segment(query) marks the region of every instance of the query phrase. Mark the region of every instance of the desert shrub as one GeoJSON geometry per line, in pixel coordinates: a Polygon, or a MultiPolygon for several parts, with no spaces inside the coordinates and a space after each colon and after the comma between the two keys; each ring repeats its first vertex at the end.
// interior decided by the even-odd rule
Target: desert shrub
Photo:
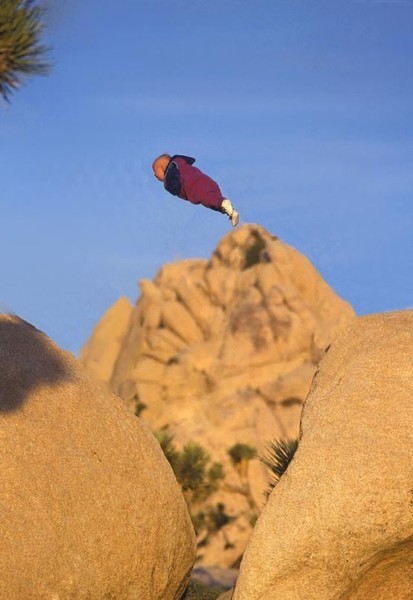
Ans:
{"type": "Polygon", "coordinates": [[[180,454],[175,474],[184,492],[190,490],[193,495],[195,501],[204,495],[204,490],[206,473],[206,469],[209,458],[207,451],[198,444],[194,442],[190,442],[184,446],[180,454]]]}
{"type": "Polygon", "coordinates": [[[218,489],[220,482],[225,476],[224,470],[221,464],[216,462],[212,463],[208,452],[201,446],[195,442],[190,442],[180,451],[175,447],[173,435],[165,429],[155,434],[182,490],[194,527],[197,532],[204,528],[210,531],[216,528],[219,510],[221,510],[221,520],[224,519],[224,510],[217,507],[199,511],[200,504],[206,500],[212,493],[218,489]],[[217,513],[214,520],[215,510],[217,513]]]}
{"type": "Polygon", "coordinates": [[[221,463],[214,462],[207,470],[206,487],[205,487],[207,495],[211,494],[219,488],[220,483],[225,477],[225,472],[223,467],[221,463]]]}
{"type": "Polygon", "coordinates": [[[286,439],[276,439],[268,444],[267,454],[260,458],[261,462],[270,470],[272,476],[269,482],[269,487],[266,493],[267,498],[286,470],[296,451],[298,446],[298,439],[286,439]]]}
{"type": "Polygon", "coordinates": [[[239,476],[241,485],[233,488],[236,492],[244,495],[254,515],[258,508],[255,501],[248,478],[249,462],[256,457],[256,448],[244,443],[235,443],[227,452],[239,476]]]}
{"type": "Polygon", "coordinates": [[[242,443],[237,443],[230,448],[229,447],[228,453],[234,465],[241,463],[244,460],[249,460],[253,459],[256,455],[256,449],[252,446],[242,443]]]}
{"type": "Polygon", "coordinates": [[[252,446],[242,443],[238,443],[229,448],[228,453],[234,466],[238,473],[242,481],[247,479],[248,471],[249,461],[256,457],[256,449],[252,446]]]}
{"type": "Polygon", "coordinates": [[[218,488],[220,480],[224,478],[223,466],[219,463],[214,463],[210,464],[210,457],[208,453],[205,449],[195,442],[190,442],[184,446],[179,456],[175,473],[184,492],[191,491],[191,500],[195,503],[205,499],[214,492],[218,488]]]}
{"type": "Polygon", "coordinates": [[[232,521],[235,518],[230,516],[225,512],[225,504],[220,502],[214,507],[210,507],[206,512],[206,526],[209,531],[217,531],[232,521]]]}

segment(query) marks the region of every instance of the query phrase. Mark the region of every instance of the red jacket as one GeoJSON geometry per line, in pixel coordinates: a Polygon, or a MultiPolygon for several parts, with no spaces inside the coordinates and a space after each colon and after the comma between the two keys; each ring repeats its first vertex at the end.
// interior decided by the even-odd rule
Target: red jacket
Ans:
{"type": "Polygon", "coordinates": [[[174,155],[170,160],[166,169],[164,179],[164,187],[168,192],[194,204],[201,204],[219,212],[224,198],[218,185],[216,182],[197,168],[192,166],[196,159],[181,155],[174,155]]]}

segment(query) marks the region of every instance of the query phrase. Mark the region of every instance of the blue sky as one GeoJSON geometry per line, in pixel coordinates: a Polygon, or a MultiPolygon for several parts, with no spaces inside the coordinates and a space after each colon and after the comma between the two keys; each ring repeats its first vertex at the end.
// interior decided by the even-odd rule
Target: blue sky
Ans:
{"type": "Polygon", "coordinates": [[[230,228],[225,216],[171,197],[153,177],[150,165],[160,152],[195,155],[199,167],[215,179],[241,212],[242,223],[258,223],[306,255],[336,292],[352,304],[358,315],[413,306],[413,0],[186,0],[81,0],[51,0],[48,5],[46,40],[52,47],[53,69],[48,78],[34,78],[12,97],[12,105],[0,104],[0,244],[2,259],[0,310],[14,312],[44,331],[62,347],[77,353],[106,309],[123,294],[136,302],[139,278],[152,278],[163,263],[190,257],[207,257],[230,228]]]}

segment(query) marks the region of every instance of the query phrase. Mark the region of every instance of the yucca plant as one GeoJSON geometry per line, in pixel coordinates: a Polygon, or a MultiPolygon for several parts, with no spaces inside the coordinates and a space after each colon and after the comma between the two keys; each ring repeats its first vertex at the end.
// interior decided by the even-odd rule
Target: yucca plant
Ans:
{"type": "Polygon", "coordinates": [[[40,40],[44,29],[43,20],[44,9],[39,6],[35,6],[31,0],[0,0],[0,93],[7,102],[12,93],[22,85],[22,77],[33,75],[46,75],[50,69],[50,65],[46,59],[49,52],[49,48],[41,44],[40,40]]]}
{"type": "Polygon", "coordinates": [[[249,461],[256,457],[256,451],[255,447],[242,443],[237,443],[228,449],[228,454],[242,481],[247,480],[249,461]]]}
{"type": "Polygon", "coordinates": [[[267,455],[260,458],[261,462],[268,467],[272,474],[272,478],[269,483],[269,487],[265,494],[268,497],[280,478],[286,470],[296,451],[298,446],[298,439],[290,439],[276,439],[268,444],[267,455]]]}
{"type": "Polygon", "coordinates": [[[180,456],[179,466],[176,474],[178,481],[181,485],[184,492],[190,490],[195,497],[201,494],[203,489],[206,472],[206,467],[209,460],[209,455],[205,449],[195,442],[190,442],[184,446],[180,456]]]}
{"type": "Polygon", "coordinates": [[[210,464],[210,458],[209,454],[205,449],[195,442],[190,442],[183,447],[180,454],[176,476],[179,483],[189,504],[198,503],[204,500],[218,489],[220,480],[224,479],[225,475],[221,463],[214,463],[210,464]]]}

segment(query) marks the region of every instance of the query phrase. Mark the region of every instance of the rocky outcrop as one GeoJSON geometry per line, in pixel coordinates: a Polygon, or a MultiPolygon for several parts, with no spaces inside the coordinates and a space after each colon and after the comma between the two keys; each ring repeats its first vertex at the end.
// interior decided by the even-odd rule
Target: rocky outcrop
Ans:
{"type": "Polygon", "coordinates": [[[0,447],[0,535],[2,550],[0,565],[0,597],[8,600],[85,598],[100,600],[104,598],[152,600],[181,598],[194,560],[195,540],[185,503],[172,472],[155,439],[146,426],[127,410],[119,398],[106,392],[86,374],[83,367],[68,353],[61,351],[43,333],[16,317],[0,315],[0,412],[1,424],[0,447]]]}
{"type": "Polygon", "coordinates": [[[242,562],[234,600],[266,600],[271,597],[286,600],[329,600],[333,598],[351,600],[405,600],[413,598],[413,463],[413,310],[359,318],[352,322],[322,359],[304,408],[301,423],[302,433],[297,453],[272,494],[256,525],[242,562]]]}
{"type": "Polygon", "coordinates": [[[97,379],[103,382],[109,382],[113,374],[114,368],[125,337],[128,331],[131,316],[133,308],[129,300],[122,296],[115,304],[111,306],[94,330],[90,343],[87,347],[83,348],[80,354],[80,359],[89,373],[97,379]]]}
{"type": "Polygon", "coordinates": [[[224,464],[226,479],[212,501],[225,504],[225,512],[231,517],[228,523],[203,540],[200,559],[203,564],[235,565],[244,548],[253,523],[263,504],[269,476],[264,466],[257,460],[249,462],[249,468],[235,469],[228,455],[228,449],[238,443],[251,445],[262,455],[268,443],[275,438],[297,437],[302,404],[307,394],[319,357],[338,332],[355,317],[352,308],[335,294],[306,258],[259,226],[247,224],[224,237],[209,260],[187,260],[165,265],[154,279],[140,282],[141,294],[131,316],[113,367],[106,371],[100,357],[115,346],[111,337],[98,339],[95,333],[86,345],[81,356],[88,356],[87,366],[93,363],[95,372],[118,392],[133,410],[143,410],[142,415],[153,431],[168,427],[179,445],[195,440],[208,450],[213,460],[224,464]]]}

